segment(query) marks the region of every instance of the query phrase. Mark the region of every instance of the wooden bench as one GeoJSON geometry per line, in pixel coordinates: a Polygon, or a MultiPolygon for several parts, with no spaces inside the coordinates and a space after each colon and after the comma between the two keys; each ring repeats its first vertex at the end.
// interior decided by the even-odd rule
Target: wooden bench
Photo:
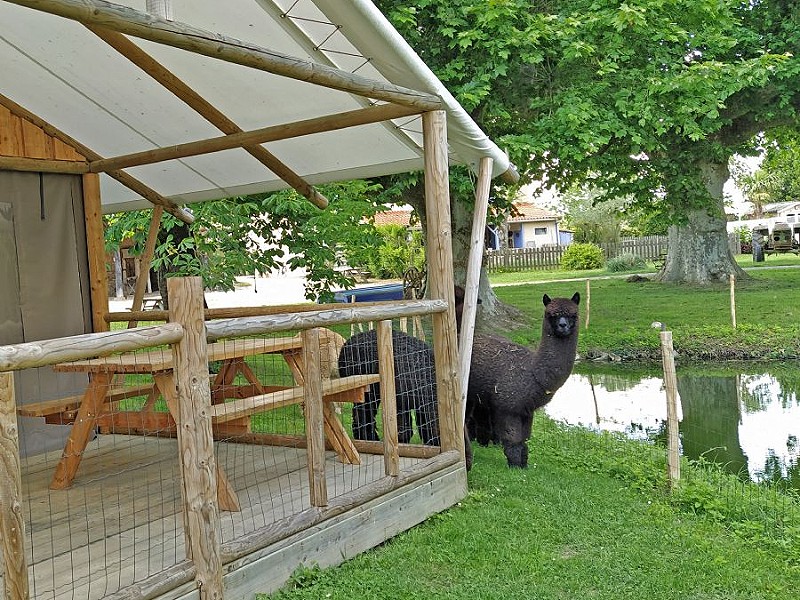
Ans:
{"type": "MultiPolygon", "coordinates": [[[[212,405],[210,414],[215,423],[221,423],[268,410],[299,403],[304,401],[304,386],[294,386],[286,389],[259,395],[236,399],[228,402],[212,405]]],[[[379,375],[356,375],[333,379],[323,380],[322,385],[323,402],[363,402],[363,395],[369,385],[379,382],[379,375]]]]}
{"type": "MultiPolygon", "coordinates": [[[[62,398],[30,403],[17,406],[17,415],[29,417],[45,417],[46,422],[52,424],[67,424],[73,421],[83,398],[82,394],[62,398]]],[[[105,403],[113,403],[126,399],[151,394],[154,389],[154,383],[110,388],[105,398],[105,403]]]]}
{"type": "Polygon", "coordinates": [[[145,311],[147,310],[162,309],[162,298],[145,298],[142,302],[141,310],[145,311]]]}

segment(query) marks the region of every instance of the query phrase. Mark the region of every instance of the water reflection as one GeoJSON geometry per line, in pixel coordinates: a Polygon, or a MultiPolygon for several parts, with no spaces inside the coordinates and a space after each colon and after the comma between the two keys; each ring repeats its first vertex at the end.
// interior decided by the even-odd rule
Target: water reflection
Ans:
{"type": "MultiPolygon", "coordinates": [[[[677,366],[681,447],[682,454],[693,459],[704,458],[722,465],[727,471],[757,482],[768,482],[800,490],[800,368],[793,365],[748,365],[730,368],[688,367],[677,366]]],[[[660,371],[621,366],[599,367],[592,365],[576,365],[576,371],[544,410],[553,418],[592,429],[622,432],[632,438],[663,442],[666,434],[666,400],[660,371]]]]}

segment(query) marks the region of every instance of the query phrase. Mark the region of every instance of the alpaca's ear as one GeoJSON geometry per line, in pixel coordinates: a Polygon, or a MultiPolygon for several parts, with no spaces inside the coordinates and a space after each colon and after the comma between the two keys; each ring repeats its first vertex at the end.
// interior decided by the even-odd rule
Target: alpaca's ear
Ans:
{"type": "Polygon", "coordinates": [[[543,302],[544,306],[548,306],[551,301],[551,298],[546,294],[544,294],[543,297],[543,302]]]}
{"type": "Polygon", "coordinates": [[[577,291],[572,297],[572,301],[577,305],[579,304],[580,300],[580,295],[577,291]]]}

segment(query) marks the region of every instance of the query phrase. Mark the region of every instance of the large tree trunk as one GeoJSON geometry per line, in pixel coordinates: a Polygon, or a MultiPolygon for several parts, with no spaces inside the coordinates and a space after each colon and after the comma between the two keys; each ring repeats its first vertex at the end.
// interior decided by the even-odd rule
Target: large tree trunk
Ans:
{"type": "Polygon", "coordinates": [[[664,267],[657,278],[660,282],[689,283],[705,285],[717,282],[726,282],[732,274],[738,279],[747,279],[747,275],[736,263],[729,247],[722,188],[729,175],[727,164],[707,162],[700,165],[704,184],[715,204],[708,208],[696,209],[689,211],[686,222],[670,227],[668,238],[668,253],[664,267]]]}
{"type": "MultiPolygon", "coordinates": [[[[496,296],[490,284],[485,267],[482,264],[477,298],[481,301],[477,315],[477,328],[481,330],[484,323],[491,323],[492,330],[511,329],[526,323],[523,314],[515,307],[502,303],[496,296]]],[[[465,285],[469,249],[470,249],[473,213],[467,204],[458,200],[451,188],[452,247],[454,266],[454,284],[465,285]]],[[[424,238],[427,236],[427,223],[424,211],[424,192],[420,184],[404,194],[404,200],[413,207],[420,220],[424,238]]]]}

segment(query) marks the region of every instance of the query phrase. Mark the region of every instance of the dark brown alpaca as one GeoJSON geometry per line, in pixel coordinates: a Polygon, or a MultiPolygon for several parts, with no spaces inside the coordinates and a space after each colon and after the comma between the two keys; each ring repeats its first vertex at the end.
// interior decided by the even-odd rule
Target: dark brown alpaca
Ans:
{"type": "MultiPolygon", "coordinates": [[[[571,299],[542,296],[545,307],[541,340],[537,349],[533,351],[503,338],[487,335],[475,335],[473,346],[467,397],[467,432],[483,446],[491,441],[502,444],[509,467],[527,467],[528,455],[527,441],[530,436],[534,411],[547,404],[571,373],[576,355],[578,334],[578,307],[580,295],[576,292],[571,299]]],[[[471,466],[471,450],[467,448],[467,467],[471,466]]]]}

